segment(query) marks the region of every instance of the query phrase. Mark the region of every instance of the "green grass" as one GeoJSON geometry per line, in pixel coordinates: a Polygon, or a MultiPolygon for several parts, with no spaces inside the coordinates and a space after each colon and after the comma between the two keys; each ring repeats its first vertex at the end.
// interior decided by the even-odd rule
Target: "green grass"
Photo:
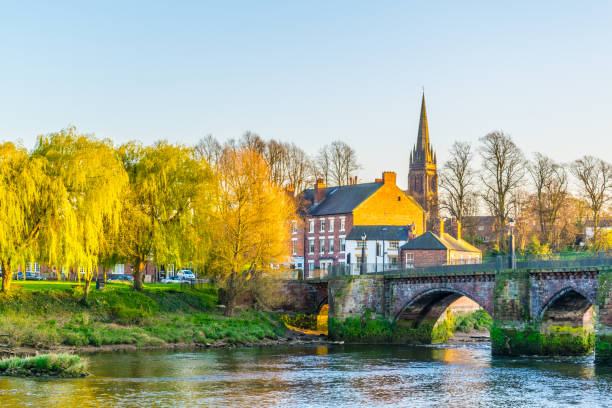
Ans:
{"type": "Polygon", "coordinates": [[[454,316],[455,322],[455,331],[459,331],[461,332],[468,333],[474,330],[489,330],[492,324],[492,319],[490,315],[483,309],[478,310],[466,315],[458,314],[454,316]]]}
{"type": "Polygon", "coordinates": [[[8,376],[27,377],[37,376],[52,377],[82,377],[88,375],[86,361],[77,355],[63,354],[46,354],[33,357],[23,358],[17,357],[8,359],[0,360],[0,375],[8,376]]]}
{"type": "Polygon", "coordinates": [[[196,289],[174,285],[145,285],[144,292],[135,292],[130,286],[121,284],[109,285],[103,290],[92,290],[87,305],[82,302],[82,286],[63,282],[28,282],[21,287],[15,286],[14,291],[8,294],[0,294],[0,333],[8,335],[11,346],[26,346],[38,348],[52,348],[56,346],[95,346],[125,344],[141,346],[157,346],[172,343],[211,343],[219,340],[234,344],[252,343],[267,338],[277,338],[284,334],[284,326],[274,314],[250,311],[231,318],[224,317],[215,310],[218,300],[216,287],[207,284],[196,289]]]}

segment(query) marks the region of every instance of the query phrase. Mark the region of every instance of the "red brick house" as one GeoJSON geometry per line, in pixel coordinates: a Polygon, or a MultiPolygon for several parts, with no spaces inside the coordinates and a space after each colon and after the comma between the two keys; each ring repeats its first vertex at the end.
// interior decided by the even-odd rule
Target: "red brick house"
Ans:
{"type": "Polygon", "coordinates": [[[356,178],[352,184],[343,186],[327,187],[320,178],[312,189],[307,189],[298,196],[299,208],[299,218],[294,221],[291,232],[293,264],[295,268],[304,270],[306,276],[316,269],[329,269],[330,265],[347,263],[347,256],[346,239],[354,225],[397,225],[406,226],[414,224],[415,231],[419,234],[423,232],[425,221],[425,213],[421,206],[411,197],[406,195],[396,184],[396,174],[392,172],[384,172],[383,177],[372,183],[356,184],[356,178]]]}
{"type": "Polygon", "coordinates": [[[429,231],[408,242],[400,247],[400,256],[405,266],[409,268],[413,268],[443,265],[466,264],[481,263],[482,259],[482,252],[461,238],[461,226],[458,221],[454,221],[453,225],[455,234],[454,238],[451,234],[444,232],[444,221],[440,219],[438,223],[439,235],[429,231]]]}

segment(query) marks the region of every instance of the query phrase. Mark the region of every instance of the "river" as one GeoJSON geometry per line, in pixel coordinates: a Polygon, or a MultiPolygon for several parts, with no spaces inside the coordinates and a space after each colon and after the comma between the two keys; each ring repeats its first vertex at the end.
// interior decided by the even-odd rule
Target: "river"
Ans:
{"type": "Polygon", "coordinates": [[[191,352],[145,352],[118,354],[97,354],[88,357],[91,377],[61,380],[0,378],[0,407],[185,407],[214,406],[266,407],[271,406],[322,407],[544,407],[550,406],[593,407],[612,406],[612,368],[595,366],[593,356],[581,358],[492,358],[488,344],[421,346],[362,346],[334,345],[219,349],[191,352]]]}

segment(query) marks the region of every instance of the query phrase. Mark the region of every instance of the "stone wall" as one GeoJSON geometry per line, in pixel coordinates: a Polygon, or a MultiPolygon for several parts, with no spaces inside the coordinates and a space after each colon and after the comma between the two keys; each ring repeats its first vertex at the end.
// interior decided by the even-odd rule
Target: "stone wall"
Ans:
{"type": "Polygon", "coordinates": [[[343,320],[349,317],[358,317],[369,312],[373,318],[385,317],[384,303],[385,281],[382,277],[373,276],[375,277],[357,277],[351,278],[347,277],[330,280],[328,289],[329,293],[329,297],[330,315],[337,319],[343,320]]]}

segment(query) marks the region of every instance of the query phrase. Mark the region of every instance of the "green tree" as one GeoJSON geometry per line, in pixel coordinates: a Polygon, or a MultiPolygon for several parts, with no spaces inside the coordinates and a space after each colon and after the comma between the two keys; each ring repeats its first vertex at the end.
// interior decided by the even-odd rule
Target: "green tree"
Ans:
{"type": "Polygon", "coordinates": [[[161,264],[181,264],[187,260],[200,263],[206,256],[210,247],[209,221],[214,193],[213,174],[204,159],[196,157],[193,150],[183,146],[159,142],[152,146],[146,147],[134,142],[120,146],[119,151],[125,169],[129,177],[129,188],[124,200],[123,223],[118,246],[124,259],[129,260],[133,265],[135,290],[142,290],[143,274],[147,262],[152,261],[161,264]]]}
{"type": "Polygon", "coordinates": [[[114,238],[121,228],[120,218],[123,204],[123,197],[128,185],[128,178],[117,153],[110,140],[99,140],[90,135],[78,134],[75,127],[40,137],[32,156],[44,158],[45,173],[64,185],[71,208],[76,222],[65,232],[66,244],[58,256],[63,267],[71,267],[78,273],[82,270],[85,283],[84,294],[86,300],[89,293],[91,282],[102,260],[111,252],[114,238]]]}
{"type": "Polygon", "coordinates": [[[67,247],[70,234],[76,230],[76,217],[69,201],[69,195],[61,179],[50,177],[45,171],[45,157],[30,157],[25,148],[9,143],[5,143],[0,146],[0,264],[2,271],[2,291],[6,292],[10,290],[13,272],[19,267],[24,267],[27,262],[42,261],[52,264],[58,264],[63,257],[63,248],[67,247]]]}

